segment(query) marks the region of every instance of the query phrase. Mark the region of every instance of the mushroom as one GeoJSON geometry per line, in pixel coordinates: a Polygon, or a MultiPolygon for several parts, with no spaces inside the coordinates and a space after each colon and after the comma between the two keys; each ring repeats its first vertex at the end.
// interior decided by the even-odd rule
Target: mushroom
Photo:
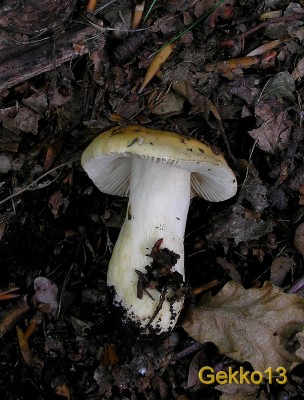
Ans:
{"type": "Polygon", "coordinates": [[[236,193],[237,186],[235,177],[222,155],[216,153],[208,146],[197,140],[166,131],[154,130],[135,125],[113,128],[95,138],[83,153],[81,162],[84,169],[97,187],[106,194],[122,196],[129,196],[126,218],[119,235],[108,267],[107,284],[115,289],[115,303],[125,308],[127,318],[135,322],[144,332],[151,328],[158,333],[168,331],[174,327],[183,305],[183,296],[175,297],[172,287],[162,292],[152,287],[145,290],[142,296],[138,296],[138,286],[139,274],[145,275],[147,271],[146,267],[151,263],[150,253],[156,243],[162,243],[163,247],[168,249],[180,256],[171,271],[178,272],[184,281],[184,234],[190,199],[197,195],[209,201],[217,202],[228,199],[236,193]]]}

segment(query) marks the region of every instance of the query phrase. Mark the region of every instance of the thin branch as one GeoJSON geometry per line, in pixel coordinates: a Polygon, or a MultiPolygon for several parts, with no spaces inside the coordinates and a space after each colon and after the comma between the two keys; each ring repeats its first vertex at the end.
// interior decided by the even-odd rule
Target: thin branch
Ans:
{"type": "MultiPolygon", "coordinates": [[[[41,180],[47,176],[51,173],[63,167],[71,162],[72,161],[69,161],[53,168],[45,173],[29,184],[25,187],[21,189],[9,196],[0,201],[0,205],[1,205],[10,200],[29,190],[30,190],[31,187],[35,185],[41,180]]],[[[56,180],[58,178],[55,178],[52,182],[56,180]]]]}
{"type": "Polygon", "coordinates": [[[246,38],[248,36],[257,31],[270,25],[271,25],[284,22],[290,22],[298,20],[302,20],[303,16],[302,14],[294,14],[292,15],[274,18],[270,19],[259,24],[253,28],[248,30],[243,33],[238,35],[233,38],[226,40],[219,45],[223,45],[227,42],[234,45],[239,42],[246,38]]]}

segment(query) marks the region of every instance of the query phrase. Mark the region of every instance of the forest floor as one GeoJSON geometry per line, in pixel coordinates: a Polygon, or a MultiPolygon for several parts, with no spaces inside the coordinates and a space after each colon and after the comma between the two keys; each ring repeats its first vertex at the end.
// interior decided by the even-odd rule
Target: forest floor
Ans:
{"type": "Polygon", "coordinates": [[[303,139],[304,1],[256,0],[191,0],[146,2],[140,25],[135,32],[131,30],[134,13],[140,17],[140,11],[131,0],[98,2],[95,11],[87,11],[87,1],[6,1],[0,7],[0,384],[1,400],[110,399],[154,400],[245,399],[295,399],[304,396],[303,332],[304,318],[304,265],[304,143],[303,139]],[[159,335],[141,335],[123,322],[123,314],[112,305],[112,295],[106,284],[107,269],[113,248],[126,214],[127,198],[104,195],[94,185],[80,165],[81,154],[94,137],[115,126],[133,124],[160,130],[168,130],[206,142],[222,153],[237,177],[238,193],[223,203],[211,203],[198,197],[191,200],[185,236],[185,262],[187,294],[183,312],[174,331],[159,335]],[[200,383],[198,372],[205,365],[217,371],[239,370],[241,366],[249,371],[266,369],[267,365],[276,368],[282,366],[287,369],[287,382],[283,385],[265,380],[261,383],[221,385],[200,383]],[[159,50],[174,38],[165,57],[159,50]],[[150,75],[146,86],[142,87],[147,71],[150,75]],[[154,71],[148,68],[155,59],[154,71]]]}

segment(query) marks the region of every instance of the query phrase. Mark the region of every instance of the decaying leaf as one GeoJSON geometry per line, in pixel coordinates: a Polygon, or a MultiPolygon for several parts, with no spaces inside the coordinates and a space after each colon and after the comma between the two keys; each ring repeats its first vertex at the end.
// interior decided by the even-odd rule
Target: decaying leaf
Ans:
{"type": "Polygon", "coordinates": [[[284,43],[284,42],[289,39],[284,38],[280,38],[282,39],[279,39],[265,43],[257,47],[257,48],[246,55],[247,57],[250,56],[256,56],[266,53],[264,52],[268,52],[274,48],[278,47],[280,44],[284,43]]]}
{"type": "MultiPolygon", "coordinates": [[[[187,385],[188,388],[193,388],[193,392],[202,387],[202,384],[199,377],[199,372],[202,366],[210,365],[210,356],[208,348],[210,349],[210,343],[208,344],[201,344],[201,348],[192,359],[189,367],[187,385]]],[[[212,363],[213,370],[220,370],[223,366],[222,362],[217,362],[212,363]]],[[[214,357],[213,361],[217,360],[214,357]]],[[[196,342],[196,345],[200,343],[196,342]]]]}
{"type": "Polygon", "coordinates": [[[87,333],[86,331],[91,329],[93,325],[93,323],[83,321],[72,316],[71,319],[71,323],[78,335],[83,337],[87,335],[87,333]]]}
{"type": "Polygon", "coordinates": [[[283,111],[276,115],[274,114],[268,119],[258,128],[252,130],[248,132],[252,138],[256,140],[258,146],[265,152],[274,153],[278,150],[284,149],[287,145],[289,141],[290,134],[293,123],[292,121],[288,119],[287,112],[283,111]]]}
{"type": "Polygon", "coordinates": [[[58,157],[60,155],[62,146],[62,141],[60,140],[56,140],[48,147],[47,152],[45,158],[44,167],[44,171],[48,171],[51,168],[58,157]]]}
{"type": "Polygon", "coordinates": [[[284,293],[282,289],[273,286],[270,282],[266,282],[262,288],[245,289],[233,281],[229,281],[216,296],[203,299],[197,308],[193,310],[191,321],[186,321],[183,326],[189,335],[195,339],[204,342],[210,341],[216,344],[220,352],[240,362],[249,361],[254,369],[262,372],[271,367],[275,370],[279,365],[289,370],[292,364],[302,363],[302,353],[295,353],[299,348],[299,343],[296,338],[296,334],[303,331],[304,317],[304,299],[298,296],[284,293]]]}
{"type": "Polygon", "coordinates": [[[259,63],[259,57],[248,56],[244,57],[232,59],[214,63],[205,64],[204,68],[208,72],[214,72],[219,73],[224,76],[231,80],[237,76],[243,74],[242,69],[248,68],[255,64],[259,63]]]}
{"type": "Polygon", "coordinates": [[[228,273],[231,278],[232,279],[239,284],[242,285],[242,280],[240,275],[236,267],[233,263],[228,262],[226,258],[224,257],[219,257],[217,258],[216,259],[217,263],[228,273]]]}
{"type": "Polygon", "coordinates": [[[286,275],[290,270],[294,264],[294,262],[291,258],[283,257],[278,257],[272,262],[271,269],[271,274],[270,279],[273,284],[277,286],[281,285],[286,275]]]}
{"type": "MultiPolygon", "coordinates": [[[[0,289],[0,301],[6,300],[10,300],[19,297],[19,294],[11,293],[20,289],[17,287],[12,287],[10,288],[0,289]]],[[[0,234],[1,232],[1,224],[0,226],[0,234]]]]}
{"type": "MultiPolygon", "coordinates": [[[[204,24],[204,28],[209,34],[213,31],[217,25],[217,21],[219,18],[223,20],[228,20],[232,18],[233,12],[233,7],[235,4],[235,0],[231,0],[228,2],[226,1],[214,10],[210,16],[205,19],[204,24]]],[[[194,13],[196,17],[200,17],[209,11],[217,3],[212,0],[200,0],[195,2],[194,13]]]]}
{"type": "Polygon", "coordinates": [[[143,82],[138,92],[140,94],[146,86],[151,80],[160,70],[162,66],[165,62],[172,52],[175,46],[172,44],[167,44],[159,51],[151,63],[149,67],[143,82]]]}
{"type": "Polygon", "coordinates": [[[35,135],[38,133],[38,123],[40,119],[41,118],[39,114],[26,107],[21,107],[17,115],[14,119],[14,126],[24,132],[29,132],[35,135]]]}
{"type": "Polygon", "coordinates": [[[25,363],[28,365],[31,365],[32,356],[28,341],[24,334],[24,333],[21,328],[17,325],[16,324],[16,329],[19,345],[21,353],[25,363]]]}
{"type": "Polygon", "coordinates": [[[298,61],[296,67],[293,71],[291,77],[295,80],[296,80],[303,77],[304,75],[304,57],[301,57],[298,61]]]}
{"type": "Polygon", "coordinates": [[[164,115],[172,113],[179,113],[183,110],[184,98],[177,93],[174,93],[176,92],[170,90],[167,94],[165,94],[161,100],[155,104],[151,110],[153,114],[160,115],[164,115]]]}
{"type": "Polygon", "coordinates": [[[186,98],[192,106],[191,114],[202,114],[205,119],[210,126],[212,124],[212,120],[211,115],[217,122],[221,122],[221,117],[219,112],[214,103],[213,103],[207,98],[195,89],[191,84],[191,83],[185,80],[180,80],[173,83],[172,86],[175,92],[186,98]]]}
{"type": "Polygon", "coordinates": [[[58,306],[58,302],[57,298],[58,292],[58,288],[56,284],[47,278],[43,277],[37,277],[34,281],[34,288],[36,293],[33,297],[33,301],[36,306],[39,304],[43,304],[47,306],[46,312],[51,316],[55,316],[58,306]]]}
{"type": "Polygon", "coordinates": [[[34,111],[40,114],[41,113],[42,113],[46,110],[48,106],[48,102],[47,97],[45,93],[40,93],[42,94],[34,94],[22,100],[22,103],[29,108],[34,111]]]}
{"type": "Polygon", "coordinates": [[[48,206],[55,218],[58,218],[61,212],[61,209],[64,203],[63,196],[62,192],[59,190],[51,194],[49,198],[48,206]]]}
{"type": "Polygon", "coordinates": [[[113,344],[108,343],[105,345],[104,352],[104,364],[106,368],[111,367],[118,364],[119,362],[119,358],[116,352],[115,347],[113,344]]]}
{"type": "Polygon", "coordinates": [[[254,210],[259,213],[262,213],[269,205],[267,198],[267,191],[266,187],[262,184],[262,180],[260,179],[259,174],[253,163],[243,159],[239,159],[238,162],[239,168],[242,172],[247,177],[241,186],[241,189],[239,193],[239,203],[244,199],[251,204],[254,210]]]}
{"type": "Polygon", "coordinates": [[[28,298],[24,297],[19,301],[12,307],[7,310],[0,323],[0,340],[6,333],[6,332],[13,328],[19,319],[25,315],[30,309],[30,308],[27,302],[27,299],[28,298]]]}
{"type": "Polygon", "coordinates": [[[220,242],[224,244],[227,239],[232,238],[236,244],[250,240],[254,240],[266,235],[272,231],[272,225],[271,221],[263,221],[258,214],[253,217],[255,218],[246,218],[247,210],[238,204],[229,209],[225,212],[214,216],[210,221],[211,232],[206,236],[210,246],[220,242]]]}
{"type": "Polygon", "coordinates": [[[281,101],[285,98],[292,100],[294,99],[295,85],[294,80],[287,71],[281,72],[276,75],[267,82],[264,88],[263,93],[263,97],[270,98],[274,97],[281,101]]]}
{"type": "Polygon", "coordinates": [[[223,393],[220,399],[221,400],[252,400],[256,399],[256,395],[259,388],[257,385],[251,384],[240,384],[233,383],[229,384],[219,385],[215,386],[215,389],[223,393]]]}

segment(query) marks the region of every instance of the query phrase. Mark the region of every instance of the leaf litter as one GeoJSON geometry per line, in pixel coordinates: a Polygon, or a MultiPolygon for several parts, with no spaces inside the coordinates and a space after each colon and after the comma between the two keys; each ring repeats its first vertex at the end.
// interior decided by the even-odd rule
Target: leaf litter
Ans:
{"type": "Polygon", "coordinates": [[[3,298],[0,304],[1,368],[0,390],[9,399],[24,399],[29,392],[38,398],[134,399],[266,398],[265,386],[201,385],[197,375],[201,366],[210,365],[217,371],[232,368],[264,369],[269,362],[275,369],[278,363],[292,369],[286,386],[269,385],[267,395],[277,398],[284,395],[297,399],[303,383],[303,300],[300,289],[303,278],[303,234],[304,212],[302,79],[303,75],[303,2],[269,1],[259,4],[253,1],[225,1],[206,19],[187,31],[193,23],[216,5],[216,1],[154,2],[148,16],[143,18],[151,4],[146,4],[137,33],[131,30],[134,1],[111,2],[86,12],[87,4],[63,0],[59,14],[46,12],[55,2],[28,1],[24,10],[25,23],[18,17],[18,5],[7,0],[0,7],[1,44],[0,63],[2,88],[0,94],[0,218],[1,288],[19,287],[20,298],[3,298]],[[152,127],[174,131],[206,141],[223,153],[237,175],[239,187],[238,195],[224,204],[209,204],[203,200],[193,199],[189,213],[185,244],[186,282],[194,290],[185,303],[183,318],[173,332],[159,337],[142,337],[121,324],[122,316],[113,308],[111,295],[106,286],[107,265],[126,210],[127,201],[103,195],[94,188],[79,165],[81,152],[98,133],[119,123],[140,123],[152,127]],[[57,290],[45,292],[51,301],[36,292],[38,276],[57,290]],[[179,37],[163,58],[154,55],[175,37],[179,37]],[[51,48],[51,62],[44,50],[51,48]],[[27,24],[34,18],[35,25],[27,24]]]}

